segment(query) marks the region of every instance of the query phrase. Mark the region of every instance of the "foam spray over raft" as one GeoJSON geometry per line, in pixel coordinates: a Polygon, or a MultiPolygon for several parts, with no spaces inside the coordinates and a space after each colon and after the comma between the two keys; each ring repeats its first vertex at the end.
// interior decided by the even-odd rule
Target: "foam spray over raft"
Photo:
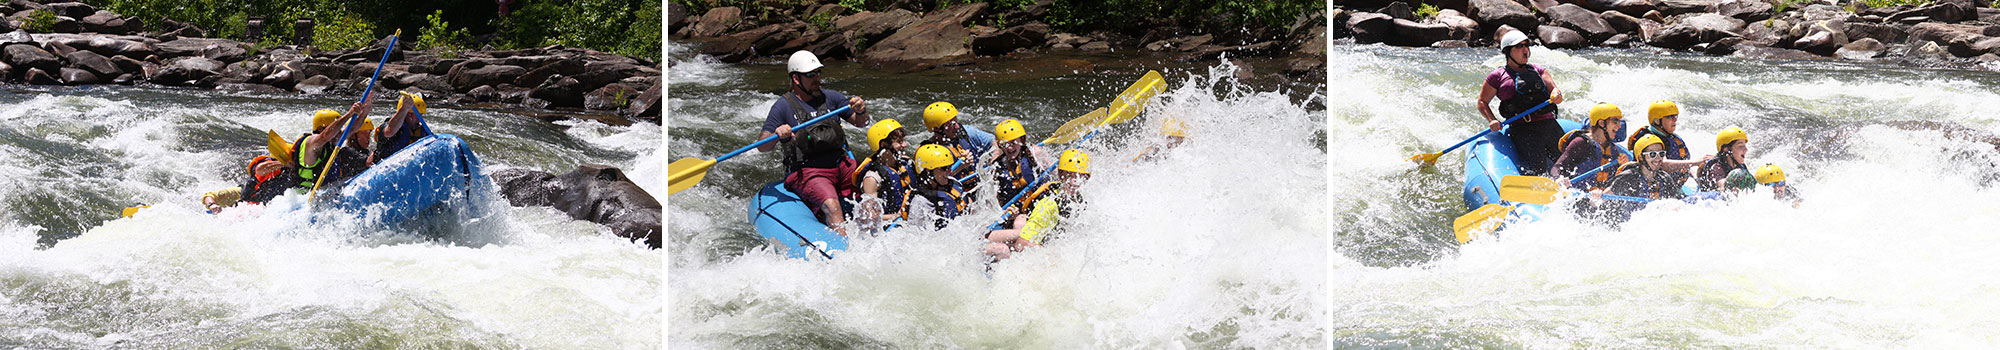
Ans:
{"type": "Polygon", "coordinates": [[[2000,74],[1937,70],[1891,70],[1857,64],[1765,62],[1599,51],[1570,54],[1536,51],[1536,61],[1551,66],[1575,106],[1609,102],[1625,108],[1628,125],[1644,125],[1643,106],[1667,98],[1681,105],[1680,133],[1695,154],[1713,154],[1715,132],[1736,125],[1750,131],[1749,164],[1781,163],[1806,202],[1798,208],[1770,198],[1768,189],[1727,204],[1643,210],[1617,230],[1591,225],[1554,211],[1537,223],[1512,226],[1487,239],[1460,246],[1451,240],[1450,220],[1466,210],[1459,200],[1463,158],[1445,157],[1436,172],[1414,171],[1400,156],[1433,150],[1479,130],[1483,123],[1470,108],[1478,79],[1500,62],[1490,49],[1404,51],[1342,45],[1334,49],[1332,84],[1356,92],[1349,103],[1331,103],[1330,153],[1335,155],[1332,188],[1338,256],[1332,270],[1334,343],[1338,348],[1396,344],[1422,347],[1607,348],[1811,347],[1816,348],[1985,348],[2000,344],[2000,332],[1979,325],[1999,322],[2000,266],[1992,252],[2000,243],[1990,227],[2000,223],[1999,156],[1993,135],[2000,127],[1985,111],[2000,104],[1990,87],[2000,82],[2000,74]]]}
{"type": "MultiPolygon", "coordinates": [[[[912,226],[852,241],[847,251],[830,260],[788,259],[760,245],[730,251],[747,240],[740,206],[747,192],[697,188],[676,195],[670,209],[675,250],[674,273],[673,345],[696,348],[748,348],[804,344],[816,347],[1005,348],[1046,349],[1091,348],[1321,348],[1326,215],[1317,199],[1324,196],[1321,113],[1276,92],[1254,92],[1233,80],[1234,67],[1225,64],[1198,74],[1167,72],[1168,89],[1135,121],[1088,142],[1083,148],[1093,153],[1092,179],[1082,190],[1085,202],[1065,220],[1061,237],[995,265],[988,278],[977,238],[996,217],[991,209],[961,218],[944,230],[912,226]],[[1160,117],[1171,115],[1188,122],[1187,142],[1153,163],[1131,162],[1147,146],[1162,142],[1160,117]]],[[[736,118],[760,120],[765,101],[718,92],[716,102],[748,105],[743,107],[694,106],[692,101],[675,101],[673,109],[718,109],[736,118]]],[[[1027,113],[1030,136],[1037,138],[1088,109],[1027,113]]],[[[677,125],[675,145],[719,150],[732,141],[682,138],[677,125]]],[[[932,101],[872,98],[869,107],[892,111],[932,101]]],[[[1000,115],[982,104],[953,99],[965,116],[1000,115]]],[[[1048,102],[1026,102],[1024,109],[1048,109],[1048,102]]],[[[1084,97],[1099,102],[1117,90],[1084,97]]],[[[724,177],[766,175],[724,172],[724,177]]],[[[911,115],[877,110],[876,116],[911,115]]],[[[754,180],[736,180],[738,186],[753,186],[754,180]]]]}

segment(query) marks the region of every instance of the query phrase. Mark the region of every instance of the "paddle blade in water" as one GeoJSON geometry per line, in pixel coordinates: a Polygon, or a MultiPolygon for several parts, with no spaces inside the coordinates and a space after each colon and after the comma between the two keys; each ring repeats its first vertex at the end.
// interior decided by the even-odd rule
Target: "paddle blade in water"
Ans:
{"type": "Polygon", "coordinates": [[[1420,164],[1420,165],[1425,167],[1434,166],[1437,160],[1441,155],[1441,153],[1427,153],[1413,156],[1408,158],[1409,161],[1420,164]]]}
{"type": "Polygon", "coordinates": [[[1500,195],[1503,200],[1536,204],[1547,204],[1553,202],[1563,189],[1555,180],[1545,177],[1512,175],[1504,176],[1500,189],[1500,195]]]}
{"type": "Polygon", "coordinates": [[[1073,142],[1101,123],[1107,114],[1107,108],[1099,108],[1091,112],[1067,122],[1058,128],[1049,138],[1044,140],[1041,144],[1065,144],[1073,142]]]}
{"type": "Polygon", "coordinates": [[[290,165],[297,159],[289,152],[293,145],[275,132],[267,129],[267,151],[273,157],[278,159],[281,164],[290,165]]]}
{"type": "Polygon", "coordinates": [[[1151,99],[1161,93],[1164,88],[1164,78],[1156,71],[1150,71],[1133,85],[1123,92],[1112,103],[1110,107],[1110,119],[1105,123],[1110,124],[1124,123],[1132,119],[1142,112],[1151,99]]]}
{"type": "Polygon", "coordinates": [[[1495,229],[1511,211],[1514,207],[1498,204],[1488,204],[1454,220],[1454,232],[1459,243],[1466,243],[1495,229]]]}
{"type": "Polygon", "coordinates": [[[121,212],[121,217],[127,218],[132,217],[141,209],[148,208],[150,205],[143,205],[139,206],[136,206],[124,208],[121,212]]]}
{"type": "Polygon", "coordinates": [[[668,168],[669,178],[669,195],[673,194],[691,187],[700,182],[705,176],[707,169],[717,163],[712,160],[705,160],[693,158],[685,158],[671,163],[668,168]]]}

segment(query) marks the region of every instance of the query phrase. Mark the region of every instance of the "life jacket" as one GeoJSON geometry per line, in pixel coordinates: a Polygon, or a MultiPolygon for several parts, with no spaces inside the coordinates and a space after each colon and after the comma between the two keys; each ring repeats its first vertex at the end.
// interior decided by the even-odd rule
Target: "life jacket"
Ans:
{"type": "Polygon", "coordinates": [[[998,197],[1002,202],[1011,199],[1018,193],[1034,183],[1036,179],[1038,166],[1030,152],[1024,149],[1022,155],[1009,164],[1006,160],[1002,160],[1003,165],[996,170],[995,178],[999,185],[998,197]]]}
{"type": "Polygon", "coordinates": [[[261,178],[251,177],[243,187],[243,202],[255,204],[264,203],[281,195],[287,190],[293,188],[296,183],[292,181],[293,166],[285,166],[272,176],[261,178]]]}
{"type": "Polygon", "coordinates": [[[304,162],[305,156],[303,149],[305,142],[313,134],[304,134],[295,140],[292,151],[295,157],[293,164],[297,165],[294,172],[297,185],[296,189],[311,191],[317,183],[324,187],[330,187],[357,175],[367,167],[367,156],[361,151],[352,151],[340,152],[333,156],[328,156],[337,147],[333,147],[339,140],[331,141],[319,150],[316,161],[312,163],[304,162]],[[336,168],[329,171],[323,170],[334,157],[340,157],[340,164],[335,164],[336,168]],[[317,180],[323,171],[328,181],[322,183],[317,180]]]}
{"type": "MultiPolygon", "coordinates": [[[[1588,134],[1589,128],[1584,128],[1567,133],[1558,141],[1558,149],[1567,150],[1571,140],[1580,139],[1585,142],[1589,142],[1598,151],[1595,156],[1579,165],[1574,169],[1569,169],[1565,175],[1572,176],[1604,166],[1608,162],[1621,163],[1623,153],[1618,150],[1616,145],[1600,145],[1589,139],[1588,134]]],[[[1602,188],[1608,185],[1616,169],[1607,169],[1575,183],[1571,186],[1582,189],[1595,189],[1602,188]]]]}
{"type": "Polygon", "coordinates": [[[935,227],[942,230],[950,221],[965,212],[968,201],[964,199],[964,194],[955,186],[949,186],[941,189],[935,188],[923,190],[923,195],[930,201],[936,216],[935,227]]]}
{"type": "Polygon", "coordinates": [[[1651,134],[1656,136],[1662,140],[1665,149],[1668,153],[1667,158],[1675,160],[1683,160],[1690,159],[1688,149],[1684,141],[1676,135],[1660,130],[1653,126],[1649,126],[1636,131],[1628,138],[1626,148],[1631,149],[1635,152],[1642,151],[1633,148],[1638,140],[1647,134],[1651,134]]]}
{"type": "Polygon", "coordinates": [[[1697,190],[1702,192],[1715,191],[1719,191],[1729,172],[1733,170],[1740,169],[1749,170],[1745,164],[1736,164],[1732,167],[1727,167],[1717,170],[1710,170],[1717,165],[1728,165],[1725,162],[1726,157],[1718,156],[1702,163],[1697,172],[1697,190]]]}
{"type": "Polygon", "coordinates": [[[381,134],[381,128],[375,130],[377,145],[376,143],[373,158],[377,160],[385,159],[412,144],[417,140],[428,135],[420,135],[423,131],[418,128],[416,124],[422,121],[414,118],[407,120],[395,134],[381,134]]]}
{"type": "Polygon", "coordinates": [[[872,172],[879,175],[883,179],[877,190],[877,197],[883,200],[882,207],[884,213],[899,213],[902,219],[907,220],[909,215],[907,208],[911,195],[910,191],[914,188],[916,173],[908,158],[897,163],[901,165],[893,167],[883,163],[873,163],[874,157],[863,159],[856,170],[855,177],[859,178],[863,172],[872,172]]]}
{"type": "MultiPolygon", "coordinates": [[[[1673,181],[1648,177],[1638,168],[1642,167],[1638,161],[1624,163],[1619,167],[1618,172],[1613,181],[1615,185],[1620,181],[1638,181],[1629,193],[1615,193],[1613,194],[1654,199],[1667,198],[1681,198],[1680,188],[1673,181]]],[[[1622,189],[1613,185],[1613,191],[1617,192],[1622,189]]],[[[1655,169],[1655,174],[1662,173],[1655,169]]],[[[1671,172],[1666,176],[1671,177],[1671,172]]]]}
{"type": "Polygon", "coordinates": [[[1049,233],[1059,222],[1061,216],[1067,215],[1067,210],[1057,198],[1061,191],[1059,186],[1049,187],[1045,185],[1044,189],[1055,189],[1054,191],[1044,194],[1042,189],[1037,190],[1039,198],[1034,202],[1029,211],[1025,227],[1020,227],[1020,238],[1036,244],[1040,244],[1050,237],[1049,233]]]}
{"type": "MultiPolygon", "coordinates": [[[[845,133],[837,120],[829,120],[806,126],[794,126],[794,138],[784,146],[784,161],[788,173],[797,171],[804,168],[837,168],[840,162],[846,159],[846,144],[845,133]]],[[[782,100],[792,105],[791,110],[795,118],[801,122],[807,121],[831,110],[810,107],[803,101],[798,99],[796,95],[787,93],[782,100]]]]}
{"type": "MultiPolygon", "coordinates": [[[[1552,92],[1547,83],[1543,80],[1537,67],[1531,64],[1523,64],[1525,71],[1517,71],[1501,67],[1514,82],[1514,97],[1500,101],[1499,112],[1506,118],[1510,118],[1551,99],[1552,92]]],[[[1535,115],[1556,115],[1559,107],[1553,103],[1536,111],[1535,115]]],[[[1525,122],[1536,118],[1523,118],[1520,122],[1525,122]]]]}

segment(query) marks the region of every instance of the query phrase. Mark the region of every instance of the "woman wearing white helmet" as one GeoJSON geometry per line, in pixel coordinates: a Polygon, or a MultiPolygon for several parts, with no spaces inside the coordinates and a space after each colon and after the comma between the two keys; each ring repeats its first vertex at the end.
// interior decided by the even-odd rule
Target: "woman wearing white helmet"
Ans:
{"type": "MultiPolygon", "coordinates": [[[[853,107],[840,118],[857,127],[864,127],[870,119],[863,100],[857,97],[846,97],[842,93],[820,87],[820,73],[822,66],[816,56],[808,51],[799,51],[792,54],[787,64],[790,90],[771,106],[759,138],[777,135],[783,144],[786,173],[784,184],[802,197],[819,218],[840,233],[846,235],[840,227],[845,214],[840,199],[852,195],[856,188],[851,172],[857,166],[845,151],[844,131],[837,122],[825,122],[802,127],[797,124],[842,107],[853,107]]],[[[759,151],[770,151],[777,144],[768,143],[759,147],[759,151]]]]}
{"type": "Polygon", "coordinates": [[[1557,105],[1565,99],[1546,68],[1528,63],[1532,44],[1523,32],[1516,30],[1504,34],[1499,45],[1507,63],[1490,73],[1486,78],[1477,101],[1477,109],[1489,123],[1489,128],[1495,131],[1501,130],[1506,119],[1529,110],[1545,101],[1550,105],[1534,110],[1526,117],[1513,123],[1507,134],[1513,141],[1517,155],[1515,159],[1519,172],[1529,176],[1541,175],[1547,172],[1561,151],[1556,147],[1563,130],[1556,120],[1557,105]],[[1495,97],[1500,97],[1499,116],[1488,106],[1495,97]]]}

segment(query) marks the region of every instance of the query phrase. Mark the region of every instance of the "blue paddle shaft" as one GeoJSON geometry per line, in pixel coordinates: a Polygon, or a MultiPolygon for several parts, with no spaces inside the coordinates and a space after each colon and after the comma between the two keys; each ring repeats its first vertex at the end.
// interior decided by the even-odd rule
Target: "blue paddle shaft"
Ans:
{"type": "Polygon", "coordinates": [[[1574,183],[1581,181],[1597,173],[1610,168],[1617,163],[1614,162],[1607,162],[1606,164],[1586,172],[1573,176],[1569,182],[1574,183]]]}
{"type": "MultiPolygon", "coordinates": [[[[399,39],[398,35],[391,35],[389,45],[385,47],[385,51],[376,68],[363,95],[359,101],[363,103],[367,103],[378,80],[383,67],[391,54],[394,50],[399,39]]],[[[356,123],[351,117],[343,127],[343,131],[336,145],[336,153],[340,147],[344,147],[349,135],[356,123]]]]}
{"type": "MultiPolygon", "coordinates": [[[[1489,128],[1464,140],[1438,153],[1443,154],[1448,153],[1466,144],[1493,132],[1493,129],[1489,128]]],[[[1550,101],[1545,101],[1537,105],[1506,120],[1501,124],[1509,124],[1518,120],[1550,104],[1550,101]]]]}
{"type": "MultiPolygon", "coordinates": [[[[753,149],[777,140],[779,135],[771,135],[751,144],[728,153],[715,159],[716,163],[729,159],[753,149]]],[[[835,115],[849,110],[852,106],[843,106],[843,107],[830,111],[820,116],[801,123],[792,127],[797,128],[811,125],[829,118],[835,115]]]]}
{"type": "MultiPolygon", "coordinates": [[[[1004,213],[1004,209],[1012,206],[1027,194],[1037,188],[1049,179],[1049,175],[1055,171],[1060,164],[1059,160],[1058,164],[1052,165],[1037,174],[1036,180],[1028,186],[1024,188],[1013,197],[1006,203],[1001,206],[1004,213]]],[[[989,226],[989,230],[996,230],[1012,219],[1012,215],[1004,215],[1001,219],[992,225],[989,226]]],[[[1087,134],[1083,138],[1071,143],[1073,145],[1078,144],[1095,136],[1101,129],[1087,134]]]]}

